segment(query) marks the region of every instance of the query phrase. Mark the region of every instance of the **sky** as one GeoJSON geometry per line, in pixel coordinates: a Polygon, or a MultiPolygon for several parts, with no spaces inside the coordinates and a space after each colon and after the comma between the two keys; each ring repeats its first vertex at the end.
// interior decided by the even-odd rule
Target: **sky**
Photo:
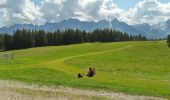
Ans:
{"type": "MultiPolygon", "coordinates": [[[[121,8],[127,10],[130,8],[132,8],[137,4],[142,1],[144,0],[112,0],[121,8]]],[[[160,1],[162,3],[166,3],[170,2],[170,0],[157,0],[160,1]]]]}
{"type": "MultiPolygon", "coordinates": [[[[121,8],[127,10],[130,8],[134,7],[136,4],[144,0],[113,0],[113,2],[119,6],[121,8]],[[128,2],[128,3],[127,4],[127,2],[128,2]]],[[[41,5],[42,0],[32,0],[35,4],[40,5],[41,5]]],[[[167,3],[170,2],[170,0],[158,0],[163,3],[167,3]]]]}
{"type": "Polygon", "coordinates": [[[170,19],[170,0],[0,0],[0,27],[4,26],[8,26],[16,24],[28,24],[41,25],[50,22],[56,23],[65,19],[73,18],[78,19],[82,21],[95,21],[106,20],[110,21],[114,19],[117,19],[122,22],[132,25],[147,23],[151,25],[160,23],[170,19]]]}

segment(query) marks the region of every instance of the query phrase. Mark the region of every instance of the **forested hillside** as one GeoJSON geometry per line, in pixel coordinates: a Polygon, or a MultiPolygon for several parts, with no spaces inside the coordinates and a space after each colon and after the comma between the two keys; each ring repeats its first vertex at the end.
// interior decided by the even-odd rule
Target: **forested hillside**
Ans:
{"type": "Polygon", "coordinates": [[[0,48],[4,50],[11,50],[28,48],[35,47],[49,46],[64,45],[81,43],[92,42],[111,42],[130,41],[135,41],[146,40],[146,37],[145,37],[141,35],[137,35],[135,36],[129,35],[126,33],[124,33],[117,31],[109,29],[97,29],[92,32],[80,31],[82,30],[75,29],[77,30],[69,29],[62,31],[58,30],[54,32],[47,32],[43,30],[31,30],[33,31],[23,29],[21,30],[16,30],[13,35],[6,34],[2,35],[0,35],[0,48]]]}

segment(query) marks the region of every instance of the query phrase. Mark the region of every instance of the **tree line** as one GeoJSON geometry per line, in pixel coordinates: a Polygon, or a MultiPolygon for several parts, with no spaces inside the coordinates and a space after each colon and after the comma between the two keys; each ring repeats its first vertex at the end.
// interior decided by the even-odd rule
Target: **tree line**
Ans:
{"type": "Polygon", "coordinates": [[[58,30],[54,32],[47,32],[43,30],[33,30],[19,29],[21,30],[17,30],[12,34],[14,35],[5,34],[1,34],[0,37],[0,50],[12,50],[29,48],[33,47],[52,46],[65,45],[90,42],[92,43],[95,42],[111,42],[130,41],[141,41],[146,40],[146,37],[145,37],[141,35],[134,36],[132,35],[128,35],[127,33],[123,33],[119,31],[108,29],[97,29],[91,32],[82,31],[78,29],[74,30],[75,29],[69,29],[62,31],[58,30]]]}
{"type": "Polygon", "coordinates": [[[170,47],[170,35],[168,35],[167,40],[168,47],[170,47]]]}

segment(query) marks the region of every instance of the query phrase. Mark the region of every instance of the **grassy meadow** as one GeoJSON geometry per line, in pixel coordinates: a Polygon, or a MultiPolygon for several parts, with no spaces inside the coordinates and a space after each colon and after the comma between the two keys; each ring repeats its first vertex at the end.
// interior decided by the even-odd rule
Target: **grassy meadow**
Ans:
{"type": "Polygon", "coordinates": [[[14,60],[0,60],[0,80],[12,80],[43,85],[49,85],[64,86],[78,88],[86,89],[105,90],[110,91],[121,92],[129,94],[138,95],[157,96],[159,97],[170,98],[170,50],[167,46],[166,41],[144,41],[139,42],[126,42],[104,43],[88,43],[71,45],[61,46],[42,47],[36,48],[3,52],[0,52],[0,54],[12,52],[14,55],[14,60]],[[77,79],[77,73],[87,73],[89,67],[95,67],[97,75],[93,78],[89,78],[85,77],[81,79],[77,79]]]}

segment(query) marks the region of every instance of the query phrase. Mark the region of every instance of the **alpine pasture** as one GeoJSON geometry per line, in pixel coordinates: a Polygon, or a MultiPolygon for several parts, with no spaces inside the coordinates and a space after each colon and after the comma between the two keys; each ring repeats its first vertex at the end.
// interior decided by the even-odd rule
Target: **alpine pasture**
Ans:
{"type": "Polygon", "coordinates": [[[153,96],[166,98],[170,98],[170,50],[167,45],[165,41],[138,41],[134,42],[125,42],[103,43],[87,43],[70,45],[60,46],[52,46],[35,48],[19,50],[0,52],[0,54],[7,53],[14,53],[14,59],[10,59],[6,60],[4,59],[0,59],[0,80],[10,80],[49,86],[61,86],[77,88],[83,89],[102,90],[118,92],[122,92],[127,94],[153,96]],[[86,77],[79,79],[77,77],[77,73],[87,73],[89,67],[95,67],[97,76],[90,78],[86,77]]]}

